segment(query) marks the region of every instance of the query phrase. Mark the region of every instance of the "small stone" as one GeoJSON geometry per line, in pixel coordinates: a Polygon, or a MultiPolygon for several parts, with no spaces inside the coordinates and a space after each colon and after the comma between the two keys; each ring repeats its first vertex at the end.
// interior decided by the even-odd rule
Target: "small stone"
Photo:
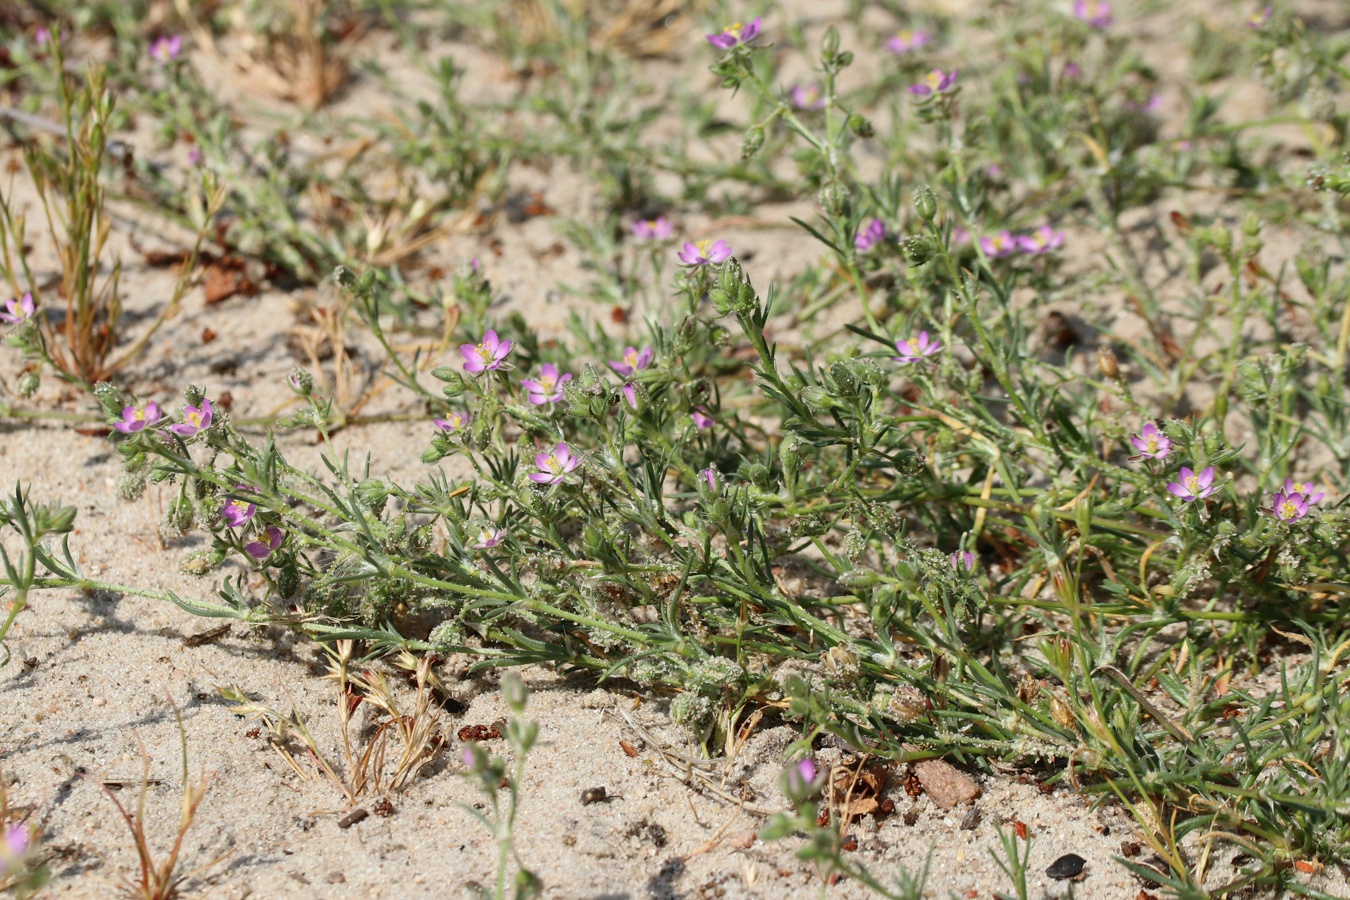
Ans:
{"type": "Polygon", "coordinates": [[[98,697],[93,699],[92,704],[95,707],[101,707],[105,706],[107,702],[105,698],[98,697]]]}
{"type": "Polygon", "coordinates": [[[1081,875],[1086,864],[1086,860],[1076,854],[1070,853],[1057,858],[1047,869],[1046,873],[1051,879],[1062,880],[1074,879],[1081,875]]]}
{"type": "Polygon", "coordinates": [[[972,801],[980,796],[981,791],[978,785],[967,775],[944,761],[933,759],[915,763],[915,772],[924,789],[935,805],[944,810],[953,808],[962,803],[972,801]]]}
{"type": "Polygon", "coordinates": [[[345,883],[345,875],[339,871],[335,871],[329,873],[325,878],[326,882],[332,884],[340,884],[345,883]]]}
{"type": "Polygon", "coordinates": [[[754,843],[757,837],[756,831],[750,829],[737,832],[731,835],[727,839],[727,843],[729,847],[740,850],[749,849],[754,843]]]}
{"type": "Polygon", "coordinates": [[[964,816],[959,826],[961,830],[974,830],[978,825],[981,818],[981,814],[978,807],[972,806],[964,816]]]}

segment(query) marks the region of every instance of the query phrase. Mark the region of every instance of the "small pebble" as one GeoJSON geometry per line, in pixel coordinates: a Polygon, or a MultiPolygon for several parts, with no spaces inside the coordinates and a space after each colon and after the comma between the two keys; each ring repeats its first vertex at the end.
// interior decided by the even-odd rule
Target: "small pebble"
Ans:
{"type": "Polygon", "coordinates": [[[92,705],[95,707],[102,707],[106,705],[106,699],[101,697],[93,698],[92,705]]]}
{"type": "Polygon", "coordinates": [[[1064,880],[1077,878],[1083,871],[1087,861],[1076,854],[1070,853],[1057,858],[1047,869],[1046,873],[1051,879],[1064,880]]]}
{"type": "Polygon", "coordinates": [[[338,827],[342,829],[347,829],[368,817],[369,813],[366,809],[357,807],[346,814],[338,820],[338,827]]]}
{"type": "Polygon", "coordinates": [[[583,791],[580,798],[583,806],[607,800],[607,790],[603,787],[593,787],[583,791]]]}

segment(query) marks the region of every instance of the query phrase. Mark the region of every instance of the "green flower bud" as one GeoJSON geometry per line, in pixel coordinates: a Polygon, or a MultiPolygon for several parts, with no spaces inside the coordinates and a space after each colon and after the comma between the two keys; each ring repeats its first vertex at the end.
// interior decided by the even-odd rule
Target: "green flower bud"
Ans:
{"type": "Polygon", "coordinates": [[[501,679],[501,695],[503,700],[516,715],[523,715],[529,695],[528,689],[520,675],[514,671],[507,671],[501,679]]]}
{"type": "Polygon", "coordinates": [[[860,567],[840,575],[838,580],[841,585],[850,589],[863,589],[875,585],[880,579],[880,574],[870,568],[860,567]]]}
{"type": "Polygon", "coordinates": [[[937,252],[935,245],[928,237],[921,235],[912,235],[905,238],[901,245],[902,251],[911,266],[920,266],[932,260],[937,252]]]}
{"type": "Polygon", "coordinates": [[[854,55],[852,51],[845,50],[835,56],[834,60],[834,64],[838,69],[842,69],[851,65],[854,60],[854,55]]]}
{"type": "Polygon", "coordinates": [[[105,415],[111,418],[120,420],[122,416],[122,410],[127,405],[125,397],[121,391],[109,382],[103,381],[96,384],[93,390],[96,398],[105,415]]]}
{"type": "MultiPolygon", "coordinates": [[[[200,408],[202,401],[206,397],[206,392],[205,388],[191,383],[184,391],[184,395],[186,403],[191,406],[200,408]]],[[[118,415],[120,418],[120,410],[118,410],[118,415]]]]}
{"type": "Polygon", "coordinates": [[[850,205],[851,197],[847,188],[841,183],[837,181],[830,181],[823,186],[818,195],[818,199],[824,209],[833,216],[839,217],[845,215],[850,205]]]}
{"type": "Polygon", "coordinates": [[[357,285],[357,274],[347,267],[339,265],[335,269],[333,274],[334,282],[344,289],[354,289],[357,285]]]}
{"type": "Polygon", "coordinates": [[[309,371],[301,367],[294,367],[291,371],[287,380],[290,387],[296,394],[302,397],[307,397],[312,393],[314,384],[313,377],[309,371]]]}
{"type": "Polygon", "coordinates": [[[820,46],[821,55],[828,59],[832,59],[838,52],[840,44],[840,34],[836,26],[832,25],[827,28],[821,39],[820,46]]]}
{"type": "Polygon", "coordinates": [[[827,411],[838,406],[838,402],[831,396],[825,388],[813,384],[802,389],[799,394],[800,398],[811,411],[819,413],[827,411]]]}
{"type": "Polygon", "coordinates": [[[40,378],[37,372],[31,371],[22,374],[18,380],[17,387],[19,396],[23,399],[30,399],[35,395],[40,385],[40,378]]]}
{"type": "Polygon", "coordinates": [[[117,485],[117,491],[120,498],[125,501],[136,501],[143,495],[147,484],[144,471],[140,472],[126,472],[119,479],[117,485]]]}
{"type": "Polygon", "coordinates": [[[300,591],[301,578],[298,566],[294,558],[290,558],[277,569],[276,576],[276,592],[282,599],[294,597],[300,591]]]}
{"type": "Polygon", "coordinates": [[[377,479],[365,479],[357,485],[355,492],[358,498],[364,505],[377,514],[382,510],[390,493],[390,488],[386,483],[377,479]]]}
{"type": "Polygon", "coordinates": [[[722,315],[732,312],[743,314],[753,313],[757,309],[758,301],[753,288],[738,261],[733,257],[725,261],[720,267],[716,284],[709,290],[709,297],[718,313],[722,315]]]}
{"type": "Polygon", "coordinates": [[[857,136],[864,139],[871,138],[875,133],[874,128],[869,120],[857,114],[851,114],[848,118],[847,123],[850,130],[857,136]]]}
{"type": "Polygon", "coordinates": [[[794,477],[801,469],[801,449],[804,443],[801,437],[794,432],[788,432],[782,439],[779,445],[779,458],[785,474],[790,478],[794,477]]]}
{"type": "Polygon", "coordinates": [[[741,147],[741,159],[748,159],[755,155],[761,148],[765,141],[766,134],[764,128],[756,124],[746,131],[741,147]]]}
{"type": "Polygon", "coordinates": [[[924,222],[930,223],[934,220],[937,210],[936,196],[927,184],[918,186],[914,194],[914,204],[916,212],[924,222]]]}

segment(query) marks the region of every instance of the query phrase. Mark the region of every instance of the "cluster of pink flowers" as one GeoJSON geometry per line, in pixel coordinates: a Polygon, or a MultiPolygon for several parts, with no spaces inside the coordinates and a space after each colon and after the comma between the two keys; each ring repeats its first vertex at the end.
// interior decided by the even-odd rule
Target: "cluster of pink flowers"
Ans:
{"type": "MultiPolygon", "coordinates": [[[[122,409],[122,420],[113,424],[114,429],[124,434],[133,434],[154,426],[163,420],[164,416],[156,403],[152,401],[141,407],[128,405],[122,409]]],[[[203,398],[200,407],[184,405],[181,422],[168,426],[168,430],[183,438],[191,437],[210,428],[213,420],[212,406],[209,399],[203,398]]]]}
{"type": "MultiPolygon", "coordinates": [[[[1311,482],[1296,482],[1287,478],[1282,489],[1274,492],[1270,507],[1262,511],[1284,522],[1295,522],[1307,516],[1313,507],[1325,497],[1325,493],[1317,491],[1311,482]]],[[[1209,465],[1198,473],[1183,465],[1179,470],[1176,480],[1165,485],[1168,492],[1186,502],[1206,499],[1218,491],[1220,486],[1215,483],[1215,468],[1209,465]]],[[[1164,460],[1172,453],[1172,442],[1152,421],[1144,424],[1139,433],[1130,437],[1130,442],[1138,453],[1130,460],[1149,459],[1164,460]]]]}
{"type": "Polygon", "coordinates": [[[1048,253],[1062,246],[1064,239],[1063,233],[1055,230],[1047,223],[1041,226],[1031,233],[1024,235],[1014,234],[1007,230],[979,238],[980,246],[985,255],[993,259],[1003,258],[1018,253],[1037,255],[1048,253]]]}
{"type": "MultiPolygon", "coordinates": [[[[259,562],[266,560],[282,545],[286,533],[274,525],[268,525],[255,535],[253,540],[244,545],[245,552],[251,557],[259,562]]],[[[243,528],[256,516],[256,505],[247,499],[231,498],[226,501],[221,510],[221,517],[228,528],[243,528]]],[[[236,487],[236,492],[253,492],[252,488],[241,484],[236,487]]]]}

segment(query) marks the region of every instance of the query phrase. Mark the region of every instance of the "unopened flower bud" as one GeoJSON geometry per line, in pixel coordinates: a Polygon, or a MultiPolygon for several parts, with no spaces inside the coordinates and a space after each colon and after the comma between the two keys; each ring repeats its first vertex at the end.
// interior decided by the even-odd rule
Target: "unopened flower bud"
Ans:
{"type": "Polygon", "coordinates": [[[761,148],[765,141],[765,129],[759,125],[754,125],[746,132],[741,145],[741,159],[748,159],[755,155],[761,148]]]}
{"type": "Polygon", "coordinates": [[[928,237],[921,235],[912,235],[904,239],[901,245],[902,251],[911,266],[920,266],[930,261],[936,254],[936,248],[933,243],[928,237]]]}
{"type": "Polygon", "coordinates": [[[819,201],[826,211],[837,217],[842,216],[847,212],[851,198],[848,190],[843,184],[837,181],[830,181],[823,186],[818,195],[819,201]]]}
{"type": "Polygon", "coordinates": [[[820,786],[817,783],[817,770],[811,759],[805,758],[786,767],[781,778],[780,786],[785,796],[795,804],[807,800],[818,792],[820,786]]]}
{"type": "Polygon", "coordinates": [[[753,312],[757,306],[757,299],[753,288],[738,261],[733,257],[726,260],[719,270],[716,284],[709,290],[709,297],[718,313],[722,315],[732,312],[740,314],[753,312]]]}
{"type": "Polygon", "coordinates": [[[880,579],[880,575],[872,569],[860,567],[841,574],[838,579],[839,583],[845,587],[852,589],[863,589],[875,585],[880,579]]]}
{"type": "Polygon", "coordinates": [[[121,419],[123,407],[127,405],[125,397],[119,389],[109,382],[104,381],[96,383],[93,390],[96,398],[105,415],[114,419],[121,419]]]}
{"type": "Polygon", "coordinates": [[[30,399],[35,395],[40,385],[40,378],[37,372],[30,371],[22,374],[18,380],[17,386],[19,396],[23,399],[30,399]]]}
{"type": "Polygon", "coordinates": [[[802,389],[799,394],[802,401],[811,411],[819,413],[827,411],[838,406],[838,402],[831,397],[826,389],[817,385],[812,385],[802,389]]]}
{"type": "Polygon", "coordinates": [[[857,114],[851,114],[848,118],[847,123],[850,130],[857,136],[864,139],[871,138],[875,132],[874,128],[870,121],[862,116],[857,114]]]}
{"type": "Polygon", "coordinates": [[[291,370],[287,380],[290,387],[298,396],[308,397],[313,391],[313,376],[309,371],[301,367],[296,367],[291,370]]]}
{"type": "Polygon", "coordinates": [[[918,186],[914,195],[914,204],[916,212],[924,222],[932,222],[937,212],[937,205],[935,195],[927,184],[918,186]]]}
{"type": "Polygon", "coordinates": [[[788,432],[782,439],[779,445],[779,457],[784,471],[790,479],[800,471],[801,464],[800,452],[803,441],[795,432],[788,432]]]}
{"type": "Polygon", "coordinates": [[[1097,362],[1100,373],[1105,377],[1112,380],[1120,380],[1120,375],[1117,357],[1113,349],[1107,345],[1100,345],[1097,350],[1097,362]]]}
{"type": "Polygon", "coordinates": [[[828,59],[832,59],[838,53],[840,42],[840,34],[836,26],[832,25],[827,28],[821,39],[820,48],[822,56],[828,59]]]}
{"type": "Polygon", "coordinates": [[[503,675],[501,682],[501,695],[503,700],[512,711],[518,715],[523,714],[528,699],[529,691],[520,675],[513,671],[509,671],[503,675]]]}

